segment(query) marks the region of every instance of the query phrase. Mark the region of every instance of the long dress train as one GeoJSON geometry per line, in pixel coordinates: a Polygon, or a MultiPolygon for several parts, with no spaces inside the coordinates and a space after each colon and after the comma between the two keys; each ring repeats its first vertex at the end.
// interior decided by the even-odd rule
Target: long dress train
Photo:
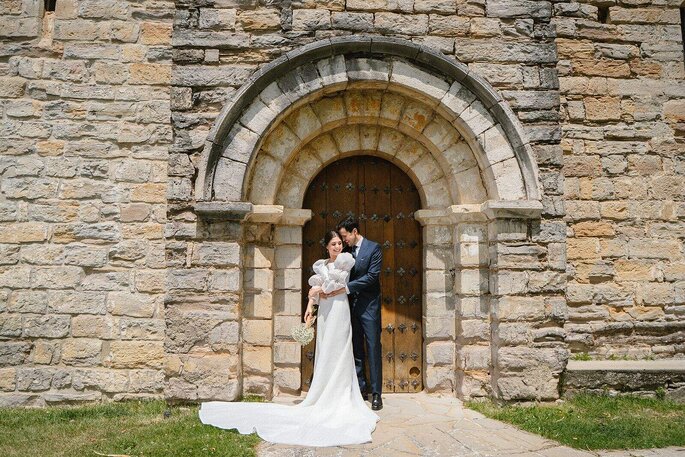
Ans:
{"type": "MultiPolygon", "coordinates": [[[[236,429],[243,434],[256,433],[264,440],[275,443],[315,446],[332,446],[367,443],[372,440],[371,435],[379,418],[362,399],[358,384],[353,357],[350,312],[347,295],[342,294],[320,300],[316,325],[316,353],[312,383],[305,399],[295,406],[264,403],[211,402],[203,403],[199,412],[201,422],[225,429],[236,429]]],[[[322,287],[325,293],[345,286],[354,261],[348,253],[338,255],[335,262],[320,260],[314,264],[315,275],[310,278],[310,285],[322,287]]]]}

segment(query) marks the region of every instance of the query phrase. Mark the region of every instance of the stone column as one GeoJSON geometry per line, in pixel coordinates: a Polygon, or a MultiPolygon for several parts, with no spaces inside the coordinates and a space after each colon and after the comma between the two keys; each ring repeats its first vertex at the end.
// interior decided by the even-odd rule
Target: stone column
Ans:
{"type": "Polygon", "coordinates": [[[453,288],[454,282],[454,255],[451,222],[444,210],[421,210],[416,212],[416,217],[423,227],[424,253],[424,279],[423,336],[425,348],[424,367],[424,387],[429,392],[454,392],[456,388],[455,367],[455,304],[453,288]]]}
{"type": "Polygon", "coordinates": [[[488,234],[490,265],[490,292],[492,299],[490,310],[492,338],[492,384],[494,396],[506,400],[550,400],[558,398],[559,376],[565,366],[568,357],[563,328],[566,304],[563,293],[565,285],[565,271],[554,270],[550,263],[548,246],[533,235],[534,221],[540,217],[541,205],[537,202],[490,202],[484,204],[484,211],[488,219],[488,234]]]}
{"type": "Polygon", "coordinates": [[[301,323],[302,283],[303,268],[308,268],[302,265],[302,230],[305,223],[311,219],[311,210],[284,209],[284,213],[274,231],[275,261],[274,307],[274,332],[273,351],[274,375],[273,396],[282,392],[289,393],[298,393],[301,387],[301,347],[299,343],[293,341],[291,335],[292,328],[301,323]]]}
{"type": "Polygon", "coordinates": [[[245,255],[244,309],[242,323],[242,348],[243,394],[257,394],[269,398],[281,392],[296,393],[300,388],[300,358],[301,348],[291,337],[291,329],[300,323],[301,313],[302,249],[302,227],[311,217],[311,211],[285,208],[275,205],[257,205],[246,218],[245,229],[246,250],[245,255]]]}
{"type": "Polygon", "coordinates": [[[258,395],[269,397],[272,390],[273,381],[272,354],[273,332],[273,309],[274,270],[273,223],[249,221],[250,215],[248,221],[244,225],[245,241],[243,294],[244,298],[241,324],[243,395],[258,395]]]}
{"type": "Polygon", "coordinates": [[[452,214],[456,267],[455,272],[456,332],[457,361],[456,374],[459,398],[470,399],[476,397],[486,397],[491,395],[491,338],[489,309],[490,309],[487,232],[485,217],[478,204],[472,208],[468,205],[452,206],[452,214]]]}

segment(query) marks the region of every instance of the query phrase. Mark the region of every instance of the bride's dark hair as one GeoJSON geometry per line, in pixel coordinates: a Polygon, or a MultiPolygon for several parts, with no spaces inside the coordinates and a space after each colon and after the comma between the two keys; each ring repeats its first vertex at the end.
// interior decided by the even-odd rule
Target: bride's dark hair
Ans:
{"type": "Polygon", "coordinates": [[[330,257],[327,247],[330,241],[334,239],[335,238],[339,238],[342,243],[342,238],[340,234],[335,230],[331,230],[327,231],[324,237],[324,245],[325,257],[328,258],[330,257]]]}

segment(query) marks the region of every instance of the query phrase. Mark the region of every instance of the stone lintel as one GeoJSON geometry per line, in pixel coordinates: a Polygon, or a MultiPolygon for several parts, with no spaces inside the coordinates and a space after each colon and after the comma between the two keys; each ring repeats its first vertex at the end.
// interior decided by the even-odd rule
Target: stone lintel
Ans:
{"type": "Polygon", "coordinates": [[[243,221],[254,223],[268,223],[280,225],[289,225],[302,226],[312,218],[312,212],[308,209],[303,209],[285,208],[280,205],[254,205],[248,202],[229,202],[214,201],[210,202],[197,202],[194,207],[197,214],[206,219],[213,220],[220,220],[243,221]]]}
{"type": "Polygon", "coordinates": [[[481,205],[475,204],[467,204],[463,205],[452,205],[446,208],[438,209],[427,209],[416,211],[415,218],[423,225],[452,225],[456,223],[467,222],[484,222],[486,218],[481,209],[481,205]]]}
{"type": "Polygon", "coordinates": [[[289,226],[302,226],[312,218],[312,212],[308,209],[304,209],[286,208],[281,205],[254,205],[251,213],[246,216],[246,221],[257,223],[266,223],[289,226]]]}
{"type": "Polygon", "coordinates": [[[488,200],[481,205],[481,211],[486,215],[488,219],[536,219],[541,217],[543,207],[541,202],[537,200],[524,200],[512,201],[488,200]]]}
{"type": "Polygon", "coordinates": [[[252,212],[253,208],[252,204],[248,202],[235,202],[213,201],[200,201],[195,204],[194,208],[197,214],[206,219],[217,220],[223,220],[240,221],[244,220],[247,215],[252,212]]]}
{"type": "Polygon", "coordinates": [[[451,222],[448,211],[447,209],[423,209],[415,212],[414,215],[415,219],[423,226],[430,225],[451,225],[451,222]]]}
{"type": "Polygon", "coordinates": [[[312,218],[312,211],[308,209],[300,209],[284,208],[283,218],[278,222],[278,226],[279,225],[302,226],[312,218]]]}
{"type": "Polygon", "coordinates": [[[276,223],[280,221],[283,216],[284,210],[283,206],[279,205],[254,205],[252,211],[246,216],[246,221],[254,223],[276,223]]]}
{"type": "Polygon", "coordinates": [[[542,207],[541,202],[536,200],[506,201],[489,200],[481,204],[475,204],[453,205],[446,208],[430,209],[423,209],[415,212],[415,217],[423,226],[430,225],[452,225],[456,223],[469,222],[483,222],[487,220],[500,219],[533,219],[541,217],[542,207]]]}

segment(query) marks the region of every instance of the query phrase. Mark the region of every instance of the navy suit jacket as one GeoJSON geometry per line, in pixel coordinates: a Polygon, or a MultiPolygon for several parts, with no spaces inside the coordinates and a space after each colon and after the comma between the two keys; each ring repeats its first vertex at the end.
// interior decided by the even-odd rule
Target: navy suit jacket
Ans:
{"type": "Polygon", "coordinates": [[[365,237],[355,261],[355,265],[350,274],[350,280],[347,286],[350,293],[349,296],[350,305],[355,313],[361,314],[367,311],[373,315],[380,313],[380,295],[381,291],[380,280],[382,261],[382,250],[379,244],[368,239],[365,237]]]}

